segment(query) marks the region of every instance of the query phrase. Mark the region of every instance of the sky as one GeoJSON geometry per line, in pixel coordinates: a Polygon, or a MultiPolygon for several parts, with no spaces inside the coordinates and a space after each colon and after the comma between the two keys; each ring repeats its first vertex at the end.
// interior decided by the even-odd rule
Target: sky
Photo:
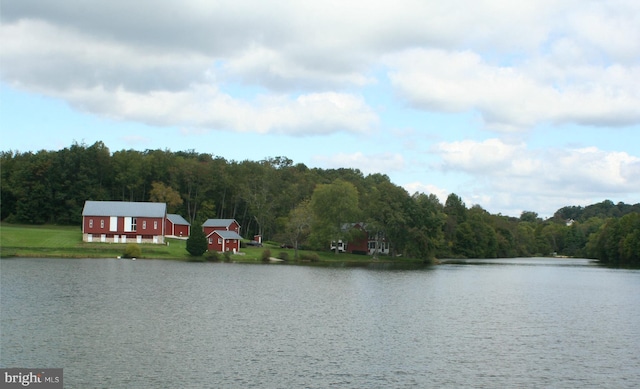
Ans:
{"type": "Polygon", "coordinates": [[[444,202],[450,192],[459,195],[468,206],[479,205],[491,213],[515,216],[529,210],[547,218],[562,206],[584,206],[606,200],[640,203],[640,3],[636,0],[539,0],[535,1],[463,0],[272,1],[248,0],[86,1],[1,0],[0,9],[0,151],[58,150],[76,143],[92,144],[101,140],[112,152],[127,149],[193,150],[237,161],[283,156],[313,168],[358,168],[365,174],[382,173],[409,192],[434,193],[444,202]]]}

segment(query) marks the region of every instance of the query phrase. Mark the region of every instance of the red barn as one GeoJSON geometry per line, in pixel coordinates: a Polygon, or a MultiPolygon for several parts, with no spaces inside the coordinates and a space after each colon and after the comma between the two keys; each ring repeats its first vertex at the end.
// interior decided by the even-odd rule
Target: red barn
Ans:
{"type": "Polygon", "coordinates": [[[208,249],[211,251],[224,252],[229,251],[234,252],[238,252],[240,248],[240,242],[242,238],[239,233],[240,229],[240,226],[235,219],[208,219],[202,226],[208,242],[208,249]]]}
{"type": "Polygon", "coordinates": [[[166,236],[178,237],[182,237],[187,238],[190,234],[190,223],[186,220],[180,215],[174,214],[167,214],[166,222],[165,227],[165,232],[166,236]]]}
{"type": "Polygon", "coordinates": [[[166,203],[138,202],[98,201],[86,201],[82,214],[83,218],[82,229],[84,242],[102,242],[125,243],[131,242],[164,244],[166,212],[166,203]]]}

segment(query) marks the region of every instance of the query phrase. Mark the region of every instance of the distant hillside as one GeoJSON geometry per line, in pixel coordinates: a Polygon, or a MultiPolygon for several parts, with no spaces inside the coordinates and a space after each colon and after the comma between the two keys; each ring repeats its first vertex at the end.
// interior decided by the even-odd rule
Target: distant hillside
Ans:
{"type": "Polygon", "coordinates": [[[553,218],[560,220],[573,220],[583,222],[593,217],[606,218],[619,218],[630,213],[640,213],[640,203],[631,205],[620,202],[616,204],[609,200],[605,200],[605,201],[584,207],[578,206],[568,206],[561,208],[555,212],[553,218]]]}

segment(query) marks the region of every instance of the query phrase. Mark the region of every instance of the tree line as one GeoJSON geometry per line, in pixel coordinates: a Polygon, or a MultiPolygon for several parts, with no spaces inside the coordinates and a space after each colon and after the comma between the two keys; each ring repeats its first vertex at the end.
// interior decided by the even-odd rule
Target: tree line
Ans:
{"type": "Polygon", "coordinates": [[[166,202],[170,213],[179,213],[196,226],[210,218],[233,218],[239,222],[246,238],[259,234],[265,239],[318,250],[327,250],[333,240],[354,238],[344,224],[364,221],[369,232],[391,243],[391,254],[422,258],[488,258],[545,255],[563,255],[596,258],[613,265],[640,265],[640,204],[614,203],[608,200],[585,207],[568,206],[560,209],[550,219],[542,220],[534,211],[525,211],[518,217],[490,214],[479,205],[467,206],[457,194],[450,194],[443,205],[434,194],[409,193],[382,174],[365,175],[357,169],[327,169],[311,168],[284,157],[274,157],[256,161],[231,161],[209,154],[192,151],[145,150],[121,150],[112,153],[101,141],[91,145],[75,143],[59,151],[20,152],[8,151],[0,153],[1,219],[7,223],[80,225],[82,209],[86,200],[152,201],[166,202]]]}

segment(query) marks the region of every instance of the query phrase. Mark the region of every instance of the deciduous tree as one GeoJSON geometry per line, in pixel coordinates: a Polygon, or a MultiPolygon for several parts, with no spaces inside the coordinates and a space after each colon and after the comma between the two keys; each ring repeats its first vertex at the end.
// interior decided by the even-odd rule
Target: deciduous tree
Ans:
{"type": "Polygon", "coordinates": [[[290,212],[285,229],[285,236],[294,248],[294,259],[298,260],[298,250],[300,241],[309,234],[311,226],[313,222],[313,213],[310,204],[310,200],[306,200],[302,202],[294,209],[290,212]]]}
{"type": "Polygon", "coordinates": [[[348,232],[342,227],[346,224],[354,222],[359,217],[359,208],[358,191],[354,185],[341,179],[337,179],[330,184],[322,184],[317,186],[313,193],[311,200],[311,206],[314,216],[313,233],[317,245],[328,247],[332,240],[336,242],[336,254],[337,252],[337,242],[345,237],[348,232]]]}
{"type": "Polygon", "coordinates": [[[161,182],[153,182],[151,186],[150,197],[151,202],[167,203],[167,213],[174,213],[176,208],[181,205],[183,201],[179,193],[175,190],[169,186],[165,185],[161,182]]]}

